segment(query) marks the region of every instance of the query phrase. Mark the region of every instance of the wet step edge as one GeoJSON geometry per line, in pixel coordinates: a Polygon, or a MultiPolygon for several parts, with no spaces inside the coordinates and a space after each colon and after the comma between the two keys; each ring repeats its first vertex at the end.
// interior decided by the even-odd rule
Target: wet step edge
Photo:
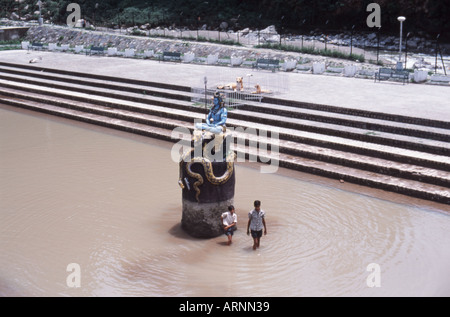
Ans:
{"type": "MultiPolygon", "coordinates": [[[[335,166],[335,168],[330,168],[330,164],[326,164],[319,162],[312,162],[315,164],[308,164],[298,159],[293,159],[280,156],[277,164],[281,167],[286,168],[348,182],[388,191],[445,204],[450,204],[450,197],[448,197],[448,190],[431,185],[422,184],[419,186],[408,187],[407,184],[413,181],[402,180],[398,181],[393,177],[377,175],[373,173],[368,174],[363,171],[355,170],[354,173],[343,173],[344,169],[348,169],[341,166],[335,166]],[[359,174],[367,174],[362,176],[359,174]]],[[[27,109],[36,110],[46,113],[63,117],[118,130],[159,139],[171,142],[178,142],[180,139],[175,139],[169,134],[167,130],[155,128],[140,124],[134,124],[130,122],[92,114],[88,114],[75,111],[57,111],[48,109],[32,107],[24,103],[22,106],[27,109]]],[[[258,158],[259,162],[266,163],[266,159],[258,158]]],[[[248,152],[243,155],[250,155],[248,152]]]]}

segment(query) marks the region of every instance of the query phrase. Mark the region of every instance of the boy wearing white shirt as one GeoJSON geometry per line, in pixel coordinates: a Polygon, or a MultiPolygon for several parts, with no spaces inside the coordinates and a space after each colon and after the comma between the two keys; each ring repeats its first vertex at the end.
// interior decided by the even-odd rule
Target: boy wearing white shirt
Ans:
{"type": "Polygon", "coordinates": [[[237,219],[237,215],[236,215],[234,206],[230,205],[227,212],[226,212],[221,215],[221,219],[223,226],[225,234],[228,238],[228,243],[226,244],[230,245],[232,242],[232,238],[234,230],[236,230],[237,219]]]}

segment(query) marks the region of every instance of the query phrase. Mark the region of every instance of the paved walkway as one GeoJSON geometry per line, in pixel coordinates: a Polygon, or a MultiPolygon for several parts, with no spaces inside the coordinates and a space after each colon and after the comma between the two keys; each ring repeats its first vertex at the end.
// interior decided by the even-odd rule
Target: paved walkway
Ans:
{"type": "Polygon", "coordinates": [[[24,50],[0,52],[0,61],[6,62],[82,72],[124,77],[142,80],[157,81],[195,87],[204,87],[203,78],[208,77],[208,86],[235,81],[235,78],[240,76],[254,84],[254,78],[264,76],[265,80],[276,81],[275,85],[285,84],[287,88],[276,97],[300,101],[381,112],[433,119],[446,121],[450,121],[450,87],[421,84],[412,84],[404,85],[394,82],[387,82],[375,83],[370,79],[348,78],[340,76],[320,75],[293,72],[287,73],[281,72],[273,73],[266,71],[256,71],[249,68],[237,68],[216,66],[163,62],[149,60],[131,59],[115,57],[78,55],[69,53],[49,52],[28,52],[24,50]],[[29,64],[29,60],[39,56],[43,58],[35,64],[29,64]]]}

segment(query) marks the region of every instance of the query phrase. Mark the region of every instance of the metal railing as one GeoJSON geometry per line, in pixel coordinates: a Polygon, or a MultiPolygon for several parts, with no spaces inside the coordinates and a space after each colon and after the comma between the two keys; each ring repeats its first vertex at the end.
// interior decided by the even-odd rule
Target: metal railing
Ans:
{"type": "Polygon", "coordinates": [[[261,102],[264,96],[260,93],[256,93],[245,91],[222,90],[216,89],[207,89],[205,93],[205,88],[197,88],[193,87],[191,91],[193,94],[191,101],[196,105],[200,107],[205,107],[207,112],[211,108],[213,96],[215,92],[220,92],[223,98],[223,100],[227,109],[235,109],[240,107],[244,105],[246,101],[252,101],[261,102]]]}

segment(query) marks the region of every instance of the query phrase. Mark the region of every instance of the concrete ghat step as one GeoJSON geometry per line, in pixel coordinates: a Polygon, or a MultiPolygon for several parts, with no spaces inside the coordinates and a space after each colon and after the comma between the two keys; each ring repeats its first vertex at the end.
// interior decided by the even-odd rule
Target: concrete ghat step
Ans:
{"type": "Polygon", "coordinates": [[[317,110],[302,109],[293,107],[256,102],[247,102],[244,106],[238,108],[242,110],[254,112],[259,112],[281,116],[319,122],[343,125],[370,131],[378,131],[434,140],[448,142],[450,142],[450,129],[437,128],[414,124],[402,123],[370,118],[365,118],[344,114],[324,112],[317,110]]]}
{"type": "MultiPolygon", "coordinates": [[[[435,128],[418,124],[402,123],[370,118],[363,118],[348,114],[331,113],[318,110],[313,110],[296,107],[270,104],[263,102],[259,102],[245,101],[245,105],[238,109],[249,111],[252,115],[257,112],[295,119],[325,123],[362,129],[368,133],[380,132],[398,134],[423,139],[427,139],[439,141],[450,142],[450,129],[435,128]]],[[[140,85],[113,83],[107,81],[88,78],[80,79],[79,77],[57,74],[50,74],[28,70],[17,69],[12,67],[0,67],[0,78],[7,80],[60,89],[68,89],[75,91],[99,95],[126,99],[131,100],[132,97],[141,98],[144,96],[151,96],[179,100],[190,101],[196,94],[140,85]],[[120,94],[116,93],[120,90],[120,94]],[[125,98],[128,94],[129,98],[125,98]]],[[[187,107],[192,106],[188,102],[187,107]]]]}
{"type": "MultiPolygon", "coordinates": [[[[372,187],[420,198],[434,201],[446,204],[450,204],[450,193],[448,188],[379,174],[322,162],[313,160],[290,156],[290,155],[281,154],[277,156],[270,156],[264,157],[258,156],[260,160],[270,163],[272,168],[278,166],[310,173],[348,182],[372,187]]],[[[131,122],[126,120],[114,119],[100,115],[83,112],[40,103],[18,100],[8,100],[16,106],[21,107],[67,118],[81,121],[124,131],[178,143],[179,139],[173,139],[169,130],[131,122]]],[[[241,155],[259,155],[253,149],[243,146],[236,146],[235,150],[241,155]]]]}
{"type": "MultiPolygon", "coordinates": [[[[394,147],[383,146],[367,143],[326,136],[288,129],[278,129],[282,140],[288,140],[298,143],[306,144],[344,151],[348,152],[350,150],[357,154],[359,154],[391,159],[398,162],[411,164],[450,171],[450,158],[421,152],[398,149],[394,147]]],[[[111,100],[103,98],[85,96],[79,101],[65,99],[66,94],[62,94],[63,97],[47,97],[45,102],[64,107],[75,107],[77,101],[79,106],[85,107],[85,111],[93,111],[93,103],[95,98],[99,99],[98,105],[108,107],[109,111],[113,116],[115,112],[120,117],[120,111],[124,110],[134,112],[141,116],[145,114],[156,116],[158,121],[167,120],[178,120],[188,124],[190,127],[195,119],[200,120],[204,118],[204,115],[185,111],[168,109],[163,107],[144,105],[136,103],[124,101],[111,100]]],[[[12,97],[31,100],[38,102],[42,101],[42,96],[38,93],[25,93],[21,91],[8,88],[3,88],[3,93],[12,97]]],[[[271,126],[236,120],[230,118],[227,126],[234,127],[241,127],[246,128],[253,127],[260,130],[274,130],[271,126]]],[[[70,98],[73,99],[74,95],[70,93],[70,98]]],[[[298,148],[303,145],[297,145],[298,148]]]]}
{"type": "MultiPolygon", "coordinates": [[[[277,146],[280,153],[287,154],[299,157],[316,160],[388,175],[401,177],[437,185],[450,187],[450,172],[447,172],[434,169],[407,164],[403,164],[356,154],[334,150],[321,148],[304,144],[259,136],[242,132],[232,131],[231,135],[235,137],[234,142],[241,144],[243,143],[252,146],[263,145],[263,149],[270,148],[277,146]]],[[[192,131],[192,126],[189,122],[176,120],[172,119],[164,120],[157,116],[103,106],[86,104],[81,102],[61,100],[46,100],[46,104],[61,107],[86,113],[90,113],[103,116],[132,122],[170,130],[171,131],[178,127],[183,127],[192,131]]],[[[15,98],[27,97],[27,99],[37,104],[41,103],[39,96],[27,96],[19,93],[11,95],[15,98]]],[[[14,105],[15,101],[7,97],[0,96],[0,99],[5,103],[14,105]]],[[[26,99],[18,99],[22,102],[26,99]]]]}
{"type": "MultiPolygon", "coordinates": [[[[407,150],[390,146],[381,145],[354,140],[350,140],[338,137],[328,136],[284,128],[274,128],[268,125],[252,124],[249,126],[259,130],[270,131],[274,131],[278,133],[281,140],[294,142],[294,144],[302,144],[315,146],[319,148],[363,155],[367,157],[379,158],[396,162],[410,164],[438,169],[446,171],[450,171],[450,158],[446,156],[435,155],[418,151],[407,150]]],[[[230,126],[235,127],[239,127],[243,125],[239,123],[235,124],[234,120],[230,120],[230,126]]]]}
{"type": "MultiPolygon", "coordinates": [[[[450,172],[441,170],[414,165],[394,162],[387,160],[351,153],[330,149],[323,148],[287,141],[280,140],[278,143],[270,138],[255,138],[251,136],[247,136],[242,139],[247,141],[245,144],[249,145],[254,144],[263,144],[267,143],[268,146],[262,145],[263,153],[267,147],[269,151],[273,145],[278,145],[279,152],[288,155],[325,162],[333,164],[377,173],[397,177],[403,178],[446,187],[450,187],[450,172]]],[[[242,135],[238,134],[235,138],[242,138],[242,135]]]]}
{"type": "Polygon", "coordinates": [[[136,123],[130,121],[107,117],[93,113],[76,110],[28,100],[24,100],[13,98],[5,98],[0,95],[0,104],[3,104],[44,113],[70,119],[114,129],[159,139],[172,142],[174,141],[171,136],[170,130],[163,128],[142,124],[136,123]]]}
{"type": "Polygon", "coordinates": [[[60,69],[46,68],[41,67],[38,65],[27,65],[10,63],[0,62],[0,66],[10,67],[33,71],[44,72],[52,74],[57,74],[78,77],[78,78],[95,79],[109,81],[109,82],[126,83],[137,85],[149,86],[181,91],[189,92],[191,91],[190,87],[177,85],[158,82],[150,82],[146,81],[127,78],[109,76],[90,73],[70,71],[60,69]]]}
{"type": "MultiPolygon", "coordinates": [[[[312,122],[305,120],[288,118],[284,117],[266,114],[260,114],[256,115],[252,112],[240,110],[229,112],[229,118],[233,118],[245,121],[245,120],[281,127],[287,127],[295,130],[299,130],[346,138],[356,140],[398,147],[406,149],[421,151],[439,155],[450,155],[450,143],[379,132],[374,135],[372,131],[362,130],[360,129],[325,123],[312,122]]],[[[76,88],[69,92],[64,89],[48,88],[30,84],[18,84],[17,82],[0,79],[0,83],[5,87],[18,88],[32,92],[38,92],[49,95],[58,96],[65,96],[72,99],[78,99],[89,96],[90,102],[95,102],[95,96],[99,95],[106,100],[112,100],[111,98],[126,100],[178,109],[183,109],[203,113],[204,109],[192,106],[190,102],[178,100],[170,100],[163,98],[139,95],[137,96],[131,93],[119,93],[81,88],[82,92],[78,92],[76,88]]]]}
{"type": "Polygon", "coordinates": [[[388,121],[419,125],[434,127],[445,129],[450,129],[450,121],[435,120],[417,117],[371,111],[366,110],[334,106],[304,102],[284,99],[271,97],[264,98],[264,102],[268,104],[288,106],[290,107],[302,109],[308,109],[326,112],[330,113],[345,114],[367,118],[379,119],[388,121]]]}
{"type": "MultiPolygon", "coordinates": [[[[406,195],[423,199],[430,200],[446,204],[450,204],[450,192],[448,188],[395,177],[360,170],[322,162],[284,155],[279,155],[279,166],[285,168],[296,170],[326,177],[342,181],[353,183],[406,195]]],[[[273,162],[270,160],[276,160],[276,157],[267,156],[261,161],[266,162],[273,162]]]]}
{"type": "Polygon", "coordinates": [[[144,87],[138,88],[134,88],[130,91],[126,87],[113,85],[109,88],[98,86],[87,86],[86,83],[79,83],[75,84],[70,81],[64,83],[51,80],[30,78],[26,76],[18,75],[5,74],[0,72],[0,79],[11,83],[15,82],[28,85],[30,87],[52,88],[61,91],[65,91],[78,92],[93,95],[140,102],[156,104],[179,107],[188,107],[192,106],[191,98],[188,93],[173,93],[169,90],[156,88],[148,89],[144,87]]]}
{"type": "Polygon", "coordinates": [[[150,96],[155,96],[178,100],[190,101],[196,94],[186,91],[179,91],[166,88],[155,87],[150,84],[148,85],[139,85],[127,83],[116,83],[104,80],[89,78],[82,78],[73,76],[40,72],[29,70],[24,70],[0,66],[0,78],[7,80],[14,80],[26,83],[47,86],[45,87],[59,88],[63,89],[69,86],[78,91],[82,91],[87,88],[104,89],[114,92],[128,92],[140,94],[146,94],[150,96]]]}
{"type": "Polygon", "coordinates": [[[256,115],[253,111],[237,110],[230,115],[230,117],[242,120],[252,117],[255,122],[257,122],[282,127],[286,127],[298,130],[324,134],[326,135],[344,137],[350,139],[386,145],[395,146],[407,149],[417,150],[440,155],[450,155],[450,143],[446,142],[431,140],[427,139],[376,131],[378,132],[335,124],[318,122],[313,122],[301,119],[284,117],[276,115],[266,114],[260,114],[256,115]]]}
{"type": "MultiPolygon", "coordinates": [[[[386,113],[350,108],[341,107],[310,103],[279,98],[269,96],[264,98],[264,103],[271,105],[283,106],[287,106],[298,109],[307,109],[320,111],[328,113],[339,114],[347,114],[351,116],[356,116],[364,118],[370,118],[388,121],[403,123],[448,129],[450,129],[450,121],[443,121],[386,113]]],[[[191,91],[191,87],[168,84],[157,82],[151,82],[118,77],[100,75],[89,73],[85,73],[56,69],[39,67],[39,65],[28,65],[0,62],[0,66],[12,70],[17,70],[28,71],[33,73],[50,75],[55,76],[70,77],[79,81],[81,77],[84,81],[94,80],[103,83],[114,83],[122,85],[131,85],[140,89],[143,87],[148,87],[164,89],[167,93],[176,91],[188,93],[191,91]]],[[[70,82],[71,78],[64,81],[70,82]]]]}

